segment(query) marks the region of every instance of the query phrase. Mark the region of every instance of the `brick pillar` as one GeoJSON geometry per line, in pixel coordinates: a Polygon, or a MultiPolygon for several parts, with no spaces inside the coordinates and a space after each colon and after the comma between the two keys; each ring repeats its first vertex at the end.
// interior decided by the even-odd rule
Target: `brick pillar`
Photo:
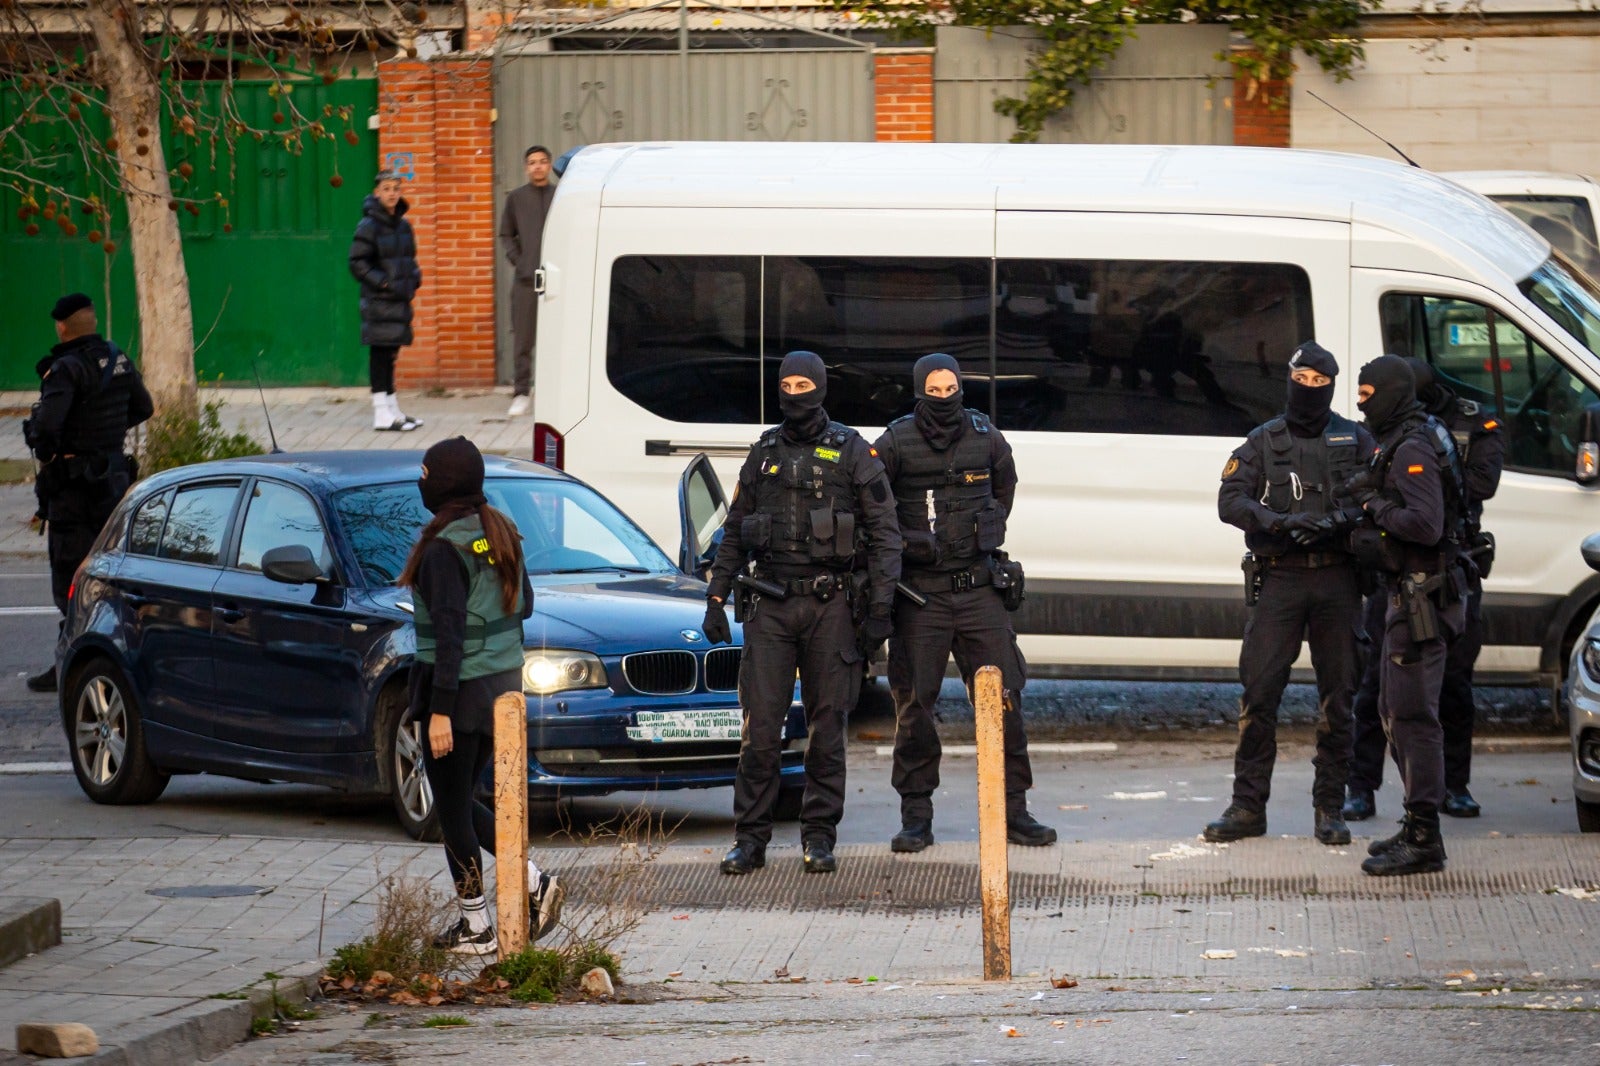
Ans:
{"type": "Polygon", "coordinates": [[[934,48],[892,48],[874,50],[874,86],[877,141],[910,141],[931,142],[934,138],[933,105],[933,68],[934,48]]]}
{"type": "Polygon", "coordinates": [[[1275,147],[1288,148],[1291,142],[1290,82],[1285,80],[1259,81],[1236,70],[1233,90],[1234,144],[1244,146],[1275,147]]]}
{"type": "Polygon", "coordinates": [[[488,59],[480,57],[424,62],[409,60],[380,64],[380,166],[399,169],[407,177],[408,218],[416,233],[423,285],[414,302],[413,344],[400,352],[396,382],[403,388],[491,386],[495,379],[494,276],[495,215],[492,138],[492,89],[488,59]]]}

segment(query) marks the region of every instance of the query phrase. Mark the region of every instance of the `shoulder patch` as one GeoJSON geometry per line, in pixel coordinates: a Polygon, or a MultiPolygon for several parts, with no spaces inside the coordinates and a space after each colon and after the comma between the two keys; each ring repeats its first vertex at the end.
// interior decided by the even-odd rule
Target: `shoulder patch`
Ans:
{"type": "Polygon", "coordinates": [[[879,454],[876,448],[869,445],[868,450],[870,456],[877,458],[879,454]]]}
{"type": "Polygon", "coordinates": [[[1233,475],[1238,469],[1240,465],[1240,460],[1235,456],[1230,456],[1223,469],[1221,477],[1225,479],[1233,475]]]}
{"type": "Polygon", "coordinates": [[[1425,470],[1424,464],[1410,464],[1407,469],[1407,473],[1411,475],[1415,475],[1423,473],[1425,470]]]}
{"type": "Polygon", "coordinates": [[[1499,422],[1494,419],[1489,419],[1483,423],[1484,430],[1489,431],[1496,430],[1499,426],[1499,422]]]}

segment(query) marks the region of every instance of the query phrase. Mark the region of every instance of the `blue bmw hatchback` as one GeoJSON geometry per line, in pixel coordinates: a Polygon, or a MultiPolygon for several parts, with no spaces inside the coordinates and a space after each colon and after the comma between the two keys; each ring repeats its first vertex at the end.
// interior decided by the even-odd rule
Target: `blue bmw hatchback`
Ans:
{"type": "MultiPolygon", "coordinates": [[[[426,728],[407,713],[407,676],[415,647],[408,591],[393,584],[427,515],[416,485],[422,453],[334,452],[265,456],[178,468],[141,481],[122,501],[75,578],[57,657],[63,721],[78,782],[96,803],[128,804],[154,801],[174,774],[211,773],[261,782],[293,781],[388,795],[405,830],[419,839],[435,839],[438,830],[420,754],[426,728]]],[[[485,495],[518,525],[534,593],[534,613],[524,624],[530,796],[599,795],[621,790],[701,788],[732,784],[742,724],[736,692],[741,645],[709,647],[700,630],[706,588],[693,572],[704,568],[723,504],[702,457],[686,472],[681,495],[685,540],[678,565],[600,493],[557,469],[488,455],[485,495]]],[[[780,816],[797,817],[803,778],[805,719],[797,703],[786,724],[780,816]]]]}

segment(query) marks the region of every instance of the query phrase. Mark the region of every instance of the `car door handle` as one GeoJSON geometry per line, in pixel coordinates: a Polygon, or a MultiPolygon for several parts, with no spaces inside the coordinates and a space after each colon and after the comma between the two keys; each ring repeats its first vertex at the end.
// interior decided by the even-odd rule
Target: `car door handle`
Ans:
{"type": "Polygon", "coordinates": [[[215,610],[215,614],[218,619],[226,623],[234,623],[243,619],[244,615],[244,611],[231,607],[220,607],[215,610]]]}

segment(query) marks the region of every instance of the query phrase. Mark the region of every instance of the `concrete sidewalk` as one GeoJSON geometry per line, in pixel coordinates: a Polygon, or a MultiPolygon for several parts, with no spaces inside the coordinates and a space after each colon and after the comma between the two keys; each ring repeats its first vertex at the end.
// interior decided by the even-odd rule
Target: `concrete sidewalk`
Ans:
{"type": "MultiPolygon", "coordinates": [[[[1276,985],[1327,989],[1403,985],[1509,988],[1508,1006],[1534,1001],[1552,986],[1600,980],[1592,930],[1600,919],[1600,901],[1585,895],[1600,884],[1600,837],[1570,835],[1452,840],[1450,869],[1441,874],[1379,881],[1360,874],[1361,845],[1330,850],[1303,838],[1271,838],[1223,847],[1186,840],[1068,844],[1048,849],[1011,849],[1015,974],[1152,983],[1143,987],[1267,990],[1276,985]]],[[[318,960],[370,932],[379,884],[394,873],[444,881],[438,846],[247,837],[183,837],[127,839],[0,839],[0,896],[52,896],[62,901],[64,944],[0,969],[0,1048],[10,1047],[17,1021],[83,1021],[101,1034],[103,1061],[180,1063],[214,1054],[248,1032],[250,1013],[241,991],[319,972],[318,960]]],[[[636,873],[647,912],[620,948],[628,981],[686,980],[711,982],[972,981],[982,975],[975,843],[941,844],[917,856],[891,856],[883,845],[843,846],[837,876],[804,876],[797,848],[772,848],[766,869],[743,879],[718,875],[714,849],[671,845],[636,873]]],[[[607,847],[539,851],[572,887],[566,919],[582,920],[586,872],[614,858],[607,847]]]]}
{"type": "MultiPolygon", "coordinates": [[[[440,440],[463,434],[485,451],[529,458],[532,445],[532,416],[508,418],[509,388],[490,390],[447,390],[436,394],[403,392],[400,399],[407,414],[424,419],[424,427],[409,433],[373,431],[369,391],[364,388],[278,388],[264,390],[266,411],[262,394],[253,388],[201,389],[201,402],[219,401],[221,427],[229,433],[243,431],[269,449],[268,416],[279,447],[285,451],[380,449],[423,449],[440,440]]],[[[44,555],[44,540],[27,527],[34,508],[31,484],[0,485],[0,554],[44,555]]],[[[21,425],[38,393],[12,391],[0,393],[0,461],[29,462],[30,454],[24,443],[21,425]]]]}

